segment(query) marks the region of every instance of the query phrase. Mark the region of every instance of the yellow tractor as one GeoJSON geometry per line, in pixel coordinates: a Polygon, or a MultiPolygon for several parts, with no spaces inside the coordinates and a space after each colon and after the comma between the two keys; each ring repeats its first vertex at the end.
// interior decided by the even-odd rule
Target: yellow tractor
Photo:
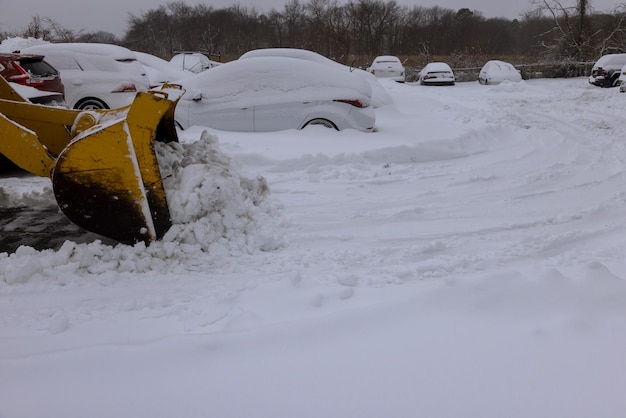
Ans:
{"type": "Polygon", "coordinates": [[[0,153],[24,170],[39,176],[49,177],[59,207],[72,222],[85,229],[126,244],[133,244],[142,241],[147,244],[162,237],[172,225],[162,180],[154,148],[154,141],[178,141],[174,120],[174,109],[184,91],[179,85],[165,85],[158,90],[139,92],[131,105],[117,109],[84,111],[34,104],[22,98],[4,78],[0,77],[0,153]]]}

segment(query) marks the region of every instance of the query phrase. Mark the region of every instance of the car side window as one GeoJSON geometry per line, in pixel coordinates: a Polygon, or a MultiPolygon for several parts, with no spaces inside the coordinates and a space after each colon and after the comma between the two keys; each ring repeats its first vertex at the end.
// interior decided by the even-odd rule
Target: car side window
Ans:
{"type": "Polygon", "coordinates": [[[81,67],[87,71],[106,71],[113,72],[118,71],[115,60],[110,57],[92,54],[85,54],[77,57],[81,67]]]}
{"type": "Polygon", "coordinates": [[[44,59],[51,65],[55,68],[59,70],[83,70],[79,64],[74,57],[68,54],[47,54],[44,59]]]}

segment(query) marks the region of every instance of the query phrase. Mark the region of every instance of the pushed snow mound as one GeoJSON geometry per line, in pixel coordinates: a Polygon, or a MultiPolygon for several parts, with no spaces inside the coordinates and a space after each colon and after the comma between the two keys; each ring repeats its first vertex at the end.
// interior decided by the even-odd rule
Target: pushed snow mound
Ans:
{"type": "Polygon", "coordinates": [[[219,150],[217,137],[203,131],[198,142],[184,143],[157,144],[156,149],[173,224],[162,241],[198,245],[207,252],[239,250],[245,252],[260,250],[272,250],[281,246],[276,236],[273,219],[276,214],[276,209],[266,204],[266,198],[269,193],[269,187],[264,177],[250,179],[238,174],[239,168],[219,150]]]}
{"type": "Polygon", "coordinates": [[[181,267],[188,270],[205,269],[226,256],[236,256],[258,252],[275,250],[283,246],[281,228],[282,224],[279,207],[268,199],[270,191],[266,181],[262,176],[252,179],[240,175],[238,166],[220,151],[217,138],[202,130],[194,142],[162,144],[155,145],[170,209],[173,225],[162,240],[153,243],[147,248],[143,242],[132,246],[120,244],[113,247],[98,241],[82,245],[68,240],[58,251],[50,250],[39,251],[27,246],[20,247],[14,254],[0,253],[0,276],[6,284],[30,282],[45,278],[59,278],[59,273],[63,272],[64,282],[88,273],[113,275],[132,273],[175,271],[181,267]]]}

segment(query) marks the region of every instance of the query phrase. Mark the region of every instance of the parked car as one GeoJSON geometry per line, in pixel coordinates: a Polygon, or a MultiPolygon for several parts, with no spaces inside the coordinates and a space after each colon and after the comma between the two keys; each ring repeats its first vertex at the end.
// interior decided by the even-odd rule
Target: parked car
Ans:
{"type": "Polygon", "coordinates": [[[364,79],[369,83],[372,91],[371,102],[371,106],[375,108],[383,105],[392,103],[392,99],[387,90],[379,83],[377,78],[371,73],[361,69],[339,63],[333,60],[315,52],[307,50],[294,48],[263,48],[249,51],[241,55],[239,60],[262,57],[284,57],[293,58],[320,63],[364,79]]]}
{"type": "Polygon", "coordinates": [[[176,65],[159,57],[149,54],[137,51],[133,51],[138,60],[144,68],[148,76],[150,87],[155,87],[164,83],[172,82],[186,77],[191,74],[187,71],[183,70],[176,65]]]}
{"type": "Polygon", "coordinates": [[[366,70],[377,77],[384,78],[389,78],[399,82],[405,82],[405,69],[398,57],[392,56],[378,56],[373,61],[371,65],[366,70]]]}
{"type": "Polygon", "coordinates": [[[218,130],[260,132],[303,128],[310,125],[321,125],[339,130],[351,128],[369,132],[374,130],[375,115],[370,103],[371,89],[366,81],[343,71],[321,64],[299,59],[280,57],[261,57],[250,59],[232,61],[184,79],[183,84],[186,91],[176,107],[175,118],[178,125],[184,129],[194,125],[207,126],[218,130]]]}
{"type": "Polygon", "coordinates": [[[0,53],[0,74],[9,82],[31,87],[44,91],[56,93],[61,95],[61,100],[64,96],[64,87],[59,71],[43,59],[44,55],[12,53],[0,53]]]}
{"type": "Polygon", "coordinates": [[[60,43],[58,44],[44,44],[28,47],[21,51],[25,53],[34,53],[44,55],[46,60],[59,70],[65,86],[65,98],[69,107],[79,109],[95,109],[118,108],[131,104],[138,91],[146,91],[149,87],[149,80],[145,70],[139,62],[133,52],[120,46],[94,43],[60,43]]]}
{"type": "Polygon", "coordinates": [[[169,61],[180,69],[192,72],[197,73],[213,68],[221,64],[221,63],[211,60],[204,54],[197,52],[183,52],[173,56],[169,61]]]}
{"type": "Polygon", "coordinates": [[[608,54],[601,57],[592,67],[591,74],[588,80],[591,84],[602,87],[615,87],[619,85],[619,79],[622,69],[626,64],[626,53],[619,54],[608,54]]]}
{"type": "Polygon", "coordinates": [[[419,81],[421,85],[455,85],[455,77],[451,67],[447,63],[441,62],[430,62],[419,73],[419,81]]]}
{"type": "Polygon", "coordinates": [[[499,84],[505,81],[514,82],[518,82],[522,80],[521,72],[510,63],[498,60],[490,60],[485,63],[479,73],[479,83],[485,85],[499,84]]]}

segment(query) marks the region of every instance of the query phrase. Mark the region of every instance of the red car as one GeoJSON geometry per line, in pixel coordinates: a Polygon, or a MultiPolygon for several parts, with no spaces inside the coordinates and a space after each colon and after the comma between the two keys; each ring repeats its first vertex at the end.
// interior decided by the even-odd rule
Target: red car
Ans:
{"type": "Polygon", "coordinates": [[[0,75],[4,77],[7,81],[31,87],[48,92],[59,93],[64,96],[64,86],[58,71],[44,60],[44,56],[31,54],[7,53],[0,53],[0,75]]]}

